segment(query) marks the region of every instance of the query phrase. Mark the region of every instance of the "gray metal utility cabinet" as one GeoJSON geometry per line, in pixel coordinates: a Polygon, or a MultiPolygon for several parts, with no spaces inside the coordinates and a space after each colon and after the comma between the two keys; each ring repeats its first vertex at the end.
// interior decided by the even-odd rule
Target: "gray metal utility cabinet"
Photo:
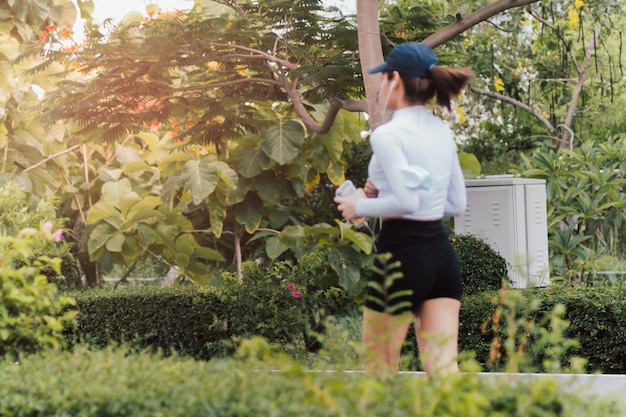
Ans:
{"type": "Polygon", "coordinates": [[[509,264],[509,276],[515,288],[523,288],[531,286],[546,286],[549,282],[549,254],[548,249],[546,195],[545,180],[538,179],[516,178],[509,176],[495,176],[482,179],[466,180],[468,203],[465,213],[454,220],[456,234],[470,233],[483,239],[502,255],[509,264]]]}

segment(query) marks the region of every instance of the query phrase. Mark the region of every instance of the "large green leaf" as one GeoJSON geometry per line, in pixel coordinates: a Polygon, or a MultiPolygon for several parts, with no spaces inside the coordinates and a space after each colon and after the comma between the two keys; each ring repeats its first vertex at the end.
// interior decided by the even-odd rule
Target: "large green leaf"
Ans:
{"type": "Polygon", "coordinates": [[[120,252],[122,251],[122,247],[125,240],[125,238],[124,234],[120,233],[116,233],[109,237],[109,238],[106,243],[106,249],[111,252],[120,252]]]}
{"type": "Polygon", "coordinates": [[[119,217],[120,213],[118,209],[112,204],[104,200],[100,200],[95,204],[91,207],[87,213],[87,224],[95,224],[104,219],[111,217],[119,217]]]}
{"type": "Polygon", "coordinates": [[[266,240],[266,253],[270,259],[275,259],[287,250],[288,250],[288,247],[281,243],[279,238],[276,236],[272,236],[266,240]]]}
{"type": "Polygon", "coordinates": [[[260,225],[262,218],[263,201],[254,193],[248,193],[245,200],[234,207],[234,213],[236,218],[239,223],[243,224],[247,232],[251,234],[255,232],[260,225]]]}
{"type": "Polygon", "coordinates": [[[296,158],[305,139],[306,132],[303,126],[298,122],[294,120],[290,120],[282,122],[263,131],[261,135],[261,139],[260,143],[263,151],[272,159],[282,165],[286,164],[296,158]]]}
{"type": "Polygon", "coordinates": [[[159,197],[153,196],[148,196],[135,203],[129,210],[125,219],[134,223],[141,221],[147,223],[156,223],[159,219],[163,218],[163,214],[158,211],[158,207],[162,205],[162,201],[159,197]]]}
{"type": "Polygon", "coordinates": [[[132,236],[125,236],[124,243],[123,241],[121,254],[124,260],[126,265],[130,265],[136,260],[139,255],[139,246],[137,240],[132,236]]]}
{"type": "Polygon", "coordinates": [[[336,162],[338,163],[331,163],[327,171],[327,175],[330,180],[333,184],[339,185],[345,181],[345,169],[342,163],[336,162]]]}
{"type": "Polygon", "coordinates": [[[269,163],[269,158],[263,151],[247,148],[241,151],[237,156],[237,160],[239,171],[244,177],[250,178],[260,174],[269,163]]]}
{"type": "Polygon", "coordinates": [[[284,245],[289,248],[293,248],[299,246],[304,245],[306,238],[306,231],[304,227],[299,225],[291,226],[286,228],[281,232],[279,236],[280,242],[284,245]]]}
{"type": "Polygon", "coordinates": [[[132,187],[129,179],[123,178],[118,181],[110,181],[105,183],[102,187],[102,200],[108,202],[114,206],[120,209],[120,201],[132,192],[132,187]]]}
{"type": "Polygon", "coordinates": [[[254,183],[258,193],[264,202],[275,204],[280,201],[285,186],[284,181],[277,177],[273,171],[267,171],[255,178],[254,183]]]}
{"type": "Polygon", "coordinates": [[[204,158],[197,160],[192,160],[188,161],[184,164],[181,176],[182,186],[186,189],[190,191],[193,202],[197,205],[206,199],[215,189],[219,179],[216,166],[215,161],[209,158],[204,158]]]}
{"type": "Polygon", "coordinates": [[[205,247],[198,247],[193,251],[192,256],[194,258],[200,258],[208,261],[212,261],[225,262],[225,257],[217,251],[211,248],[205,247]]]}
{"type": "Polygon", "coordinates": [[[348,240],[353,243],[366,254],[370,254],[373,248],[372,241],[371,237],[366,234],[355,231],[350,223],[342,222],[338,220],[337,221],[340,227],[341,233],[342,238],[348,240]]]}
{"type": "Polygon", "coordinates": [[[459,161],[463,171],[466,178],[474,178],[481,173],[481,165],[477,157],[473,154],[461,151],[458,154],[459,161]]]}
{"type": "Polygon", "coordinates": [[[239,178],[237,172],[230,167],[227,163],[220,161],[215,161],[215,165],[217,169],[218,176],[227,187],[229,190],[234,189],[238,186],[239,178]]]}
{"type": "Polygon", "coordinates": [[[144,161],[139,150],[133,147],[127,146],[120,146],[116,148],[115,154],[116,158],[122,166],[131,162],[144,161]]]}
{"type": "Polygon", "coordinates": [[[137,227],[138,236],[140,240],[144,245],[148,246],[154,243],[156,236],[156,232],[154,228],[149,225],[141,223],[137,227]]]}
{"type": "Polygon", "coordinates": [[[211,225],[211,230],[214,235],[218,238],[222,235],[224,219],[226,218],[226,208],[218,193],[214,193],[208,197],[209,217],[211,225]]]}
{"type": "Polygon", "coordinates": [[[91,233],[88,240],[88,251],[90,259],[95,261],[99,259],[99,255],[105,246],[108,240],[115,231],[110,225],[104,223],[95,227],[91,233]]]}

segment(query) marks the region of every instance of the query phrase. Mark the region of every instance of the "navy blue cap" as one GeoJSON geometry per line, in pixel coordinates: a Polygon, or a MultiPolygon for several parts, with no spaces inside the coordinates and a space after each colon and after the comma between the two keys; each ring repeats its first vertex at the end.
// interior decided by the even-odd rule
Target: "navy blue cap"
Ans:
{"type": "Polygon", "coordinates": [[[436,65],[438,61],[432,49],[423,43],[411,42],[407,42],[396,46],[389,54],[386,61],[382,64],[367,71],[371,74],[387,71],[391,72],[396,71],[402,75],[415,77],[426,78],[431,77],[431,68],[436,65]]]}

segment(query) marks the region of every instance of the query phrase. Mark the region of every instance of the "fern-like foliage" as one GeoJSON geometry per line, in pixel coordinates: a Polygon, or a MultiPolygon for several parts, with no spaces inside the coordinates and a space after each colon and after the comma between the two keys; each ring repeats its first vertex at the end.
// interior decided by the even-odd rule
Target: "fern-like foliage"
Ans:
{"type": "Polygon", "coordinates": [[[174,138],[187,143],[213,143],[218,147],[227,141],[258,131],[258,121],[265,119],[252,104],[261,103],[288,102],[286,88],[297,86],[299,95],[312,104],[325,103],[332,97],[363,98],[358,57],[358,45],[355,27],[344,20],[328,17],[319,0],[285,1],[264,0],[257,2],[223,2],[233,13],[216,16],[193,11],[175,16],[163,16],[136,23],[125,23],[111,28],[104,37],[101,28],[91,27],[84,48],[70,51],[60,48],[50,48],[47,55],[50,62],[61,62],[83,74],[62,83],[58,91],[48,94],[46,104],[48,121],[70,120],[95,129],[99,139],[114,140],[121,134],[157,124],[162,128],[175,132],[174,138]]]}
{"type": "Polygon", "coordinates": [[[388,253],[377,255],[378,267],[375,263],[373,267],[374,272],[383,276],[385,281],[381,284],[372,280],[368,283],[369,287],[375,290],[376,295],[369,292],[367,297],[368,301],[372,302],[380,307],[384,313],[394,315],[412,305],[406,298],[411,296],[413,292],[409,290],[391,291],[395,281],[404,277],[399,268],[401,266],[399,261],[390,262],[392,255],[388,253]]]}

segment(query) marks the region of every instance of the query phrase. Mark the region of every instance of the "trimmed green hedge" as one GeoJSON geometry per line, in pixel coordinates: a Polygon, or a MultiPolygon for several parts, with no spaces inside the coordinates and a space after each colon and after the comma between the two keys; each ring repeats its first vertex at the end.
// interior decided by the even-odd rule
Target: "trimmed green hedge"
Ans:
{"type": "MultiPolygon", "coordinates": [[[[168,353],[173,351],[198,359],[208,359],[232,354],[241,340],[260,335],[294,355],[305,355],[312,314],[319,311],[308,303],[306,297],[293,297],[289,288],[271,283],[250,283],[242,285],[234,282],[199,291],[190,287],[160,289],[154,288],[103,290],[73,293],[79,312],[78,325],[65,334],[70,341],[85,341],[101,347],[114,343],[129,343],[137,348],[150,348],[168,353]]],[[[577,355],[588,359],[588,372],[626,373],[626,289],[617,287],[591,288],[527,290],[523,291],[509,290],[510,294],[522,295],[522,306],[537,304],[532,316],[525,319],[531,324],[538,323],[559,304],[566,307],[564,318],[571,323],[562,336],[580,341],[580,346],[565,351],[564,362],[577,355]]],[[[490,323],[497,308],[502,306],[497,292],[488,292],[464,297],[461,310],[459,348],[460,352],[474,352],[477,360],[486,371],[502,371],[505,358],[490,362],[490,347],[495,334],[490,323]]],[[[327,315],[359,317],[361,308],[337,293],[334,299],[324,300],[327,315]]],[[[545,358],[541,352],[528,352],[532,360],[528,367],[541,372],[545,358]]],[[[505,340],[507,327],[503,323],[497,334],[505,340]]],[[[409,369],[415,370],[418,365],[412,364],[409,369]]]]}
{"type": "Polygon", "coordinates": [[[162,351],[167,354],[173,352],[198,359],[208,359],[233,354],[240,340],[260,335],[272,343],[283,345],[286,351],[302,353],[316,342],[312,329],[322,331],[323,316],[345,314],[346,309],[358,309],[340,290],[327,290],[322,293],[308,293],[298,297],[293,295],[295,291],[289,288],[289,283],[269,277],[261,280],[249,279],[241,284],[227,275],[218,285],[197,289],[191,286],[180,286],[167,288],[149,287],[132,287],[116,289],[77,291],[70,294],[76,300],[79,313],[77,326],[66,330],[66,337],[71,343],[84,342],[99,347],[117,343],[127,343],[139,349],[148,348],[162,351]]]}
{"type": "MultiPolygon", "coordinates": [[[[559,305],[565,306],[565,313],[563,317],[570,325],[565,329],[563,337],[579,341],[579,347],[573,347],[567,351],[564,360],[577,356],[588,359],[587,372],[593,372],[626,374],[626,287],[594,287],[531,289],[519,291],[529,306],[534,299],[538,304],[536,314],[528,319],[532,322],[539,322],[539,315],[549,313],[559,305]]],[[[499,294],[491,292],[468,296],[463,300],[460,319],[461,323],[459,340],[460,350],[476,352],[476,359],[488,369],[501,370],[501,363],[490,364],[489,357],[490,347],[494,334],[486,324],[492,319],[499,303],[493,301],[499,299],[499,294]]],[[[535,367],[540,368],[542,357],[537,355],[535,367]]],[[[504,335],[507,328],[501,328],[499,334],[504,335]]]]}
{"type": "Polygon", "coordinates": [[[26,357],[18,364],[7,361],[0,362],[0,374],[3,380],[0,386],[0,417],[28,416],[47,417],[126,417],[167,416],[246,417],[271,416],[310,417],[349,416],[481,417],[566,417],[583,416],[588,417],[625,416],[618,400],[568,391],[551,379],[537,379],[528,383],[510,382],[510,389],[503,389],[502,383],[466,374],[439,379],[430,379],[398,373],[384,379],[351,372],[308,372],[286,355],[274,355],[262,340],[246,341],[237,359],[197,361],[175,357],[164,358],[145,353],[129,353],[121,348],[89,351],[81,347],[73,352],[50,352],[26,357]]]}

